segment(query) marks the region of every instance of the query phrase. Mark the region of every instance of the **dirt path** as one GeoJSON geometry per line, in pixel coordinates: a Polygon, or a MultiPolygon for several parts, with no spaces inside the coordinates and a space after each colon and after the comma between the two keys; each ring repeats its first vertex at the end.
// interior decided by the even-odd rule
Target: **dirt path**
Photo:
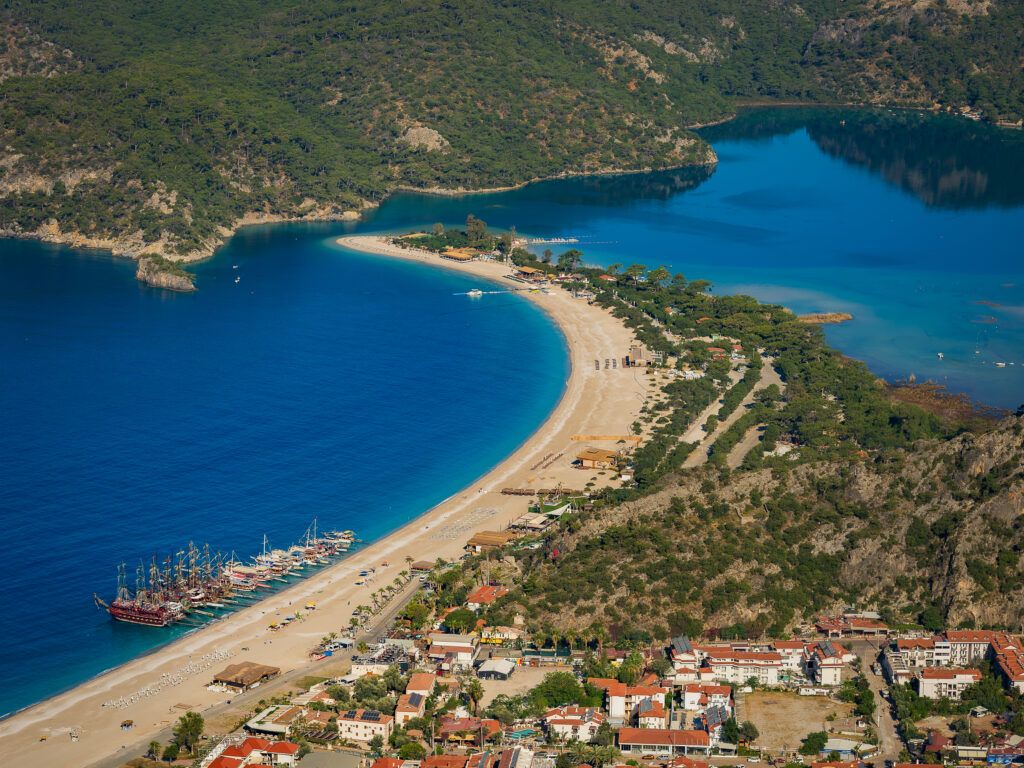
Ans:
{"type": "MultiPolygon", "coordinates": [[[[700,443],[687,457],[683,464],[683,468],[692,468],[703,465],[708,460],[708,451],[718,438],[743,416],[747,409],[753,402],[758,392],[773,384],[777,385],[781,390],[784,386],[780,376],[772,365],[772,361],[768,358],[764,358],[759,380],[733,411],[726,418],[721,420],[713,432],[704,436],[700,443]]],[[[715,407],[721,409],[716,400],[715,407]]],[[[704,423],[705,418],[698,423],[704,423]]]]}
{"type": "Polygon", "coordinates": [[[746,456],[757,444],[761,438],[761,432],[764,428],[764,424],[757,424],[750,427],[739,442],[731,450],[727,458],[727,465],[730,469],[734,469],[738,468],[746,456]]]}

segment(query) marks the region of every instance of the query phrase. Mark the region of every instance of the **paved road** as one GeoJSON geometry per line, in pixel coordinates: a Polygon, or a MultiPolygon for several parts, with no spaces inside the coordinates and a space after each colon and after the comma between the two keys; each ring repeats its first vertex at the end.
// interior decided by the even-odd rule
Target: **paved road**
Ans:
{"type": "MultiPolygon", "coordinates": [[[[261,699],[269,698],[289,687],[297,680],[308,675],[316,675],[323,662],[313,661],[284,674],[254,690],[233,696],[230,700],[209,708],[201,713],[208,721],[226,712],[239,709],[251,710],[252,706],[261,699]]],[[[383,612],[367,628],[356,635],[355,640],[356,647],[362,642],[373,642],[386,633],[402,609],[415,595],[421,586],[417,578],[413,578],[401,593],[391,600],[383,612]]],[[[150,741],[158,741],[166,745],[172,738],[172,728],[168,727],[150,738],[128,745],[114,755],[92,764],[89,768],[120,768],[128,761],[145,753],[150,741]]],[[[342,662],[349,662],[356,651],[351,649],[336,654],[330,658],[332,665],[342,662]]],[[[342,631],[348,628],[338,628],[342,631]]]]}
{"type": "Polygon", "coordinates": [[[711,434],[707,434],[700,443],[687,457],[683,464],[683,468],[691,468],[703,465],[708,459],[708,450],[720,436],[745,414],[749,405],[753,403],[757,393],[772,384],[776,384],[780,390],[785,388],[780,376],[772,365],[772,360],[764,358],[759,380],[733,411],[724,419],[720,421],[716,428],[711,434]]]}
{"type": "Polygon", "coordinates": [[[874,693],[876,702],[875,723],[879,738],[879,750],[872,761],[880,765],[885,760],[896,761],[904,746],[896,730],[896,726],[892,717],[890,703],[879,694],[888,687],[882,675],[876,675],[871,669],[871,665],[877,660],[880,648],[876,642],[868,639],[854,640],[846,639],[839,642],[849,646],[862,660],[862,671],[874,693]]]}

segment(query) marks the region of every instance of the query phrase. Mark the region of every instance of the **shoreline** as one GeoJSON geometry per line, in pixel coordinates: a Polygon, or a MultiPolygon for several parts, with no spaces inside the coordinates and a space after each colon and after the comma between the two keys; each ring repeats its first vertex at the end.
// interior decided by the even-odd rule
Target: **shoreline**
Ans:
{"type": "MultiPolygon", "coordinates": [[[[230,663],[252,661],[281,667],[282,676],[299,670],[312,675],[325,668],[323,661],[310,661],[308,652],[322,635],[347,628],[352,611],[377,588],[390,583],[407,566],[405,558],[458,560],[465,541],[477,530],[499,530],[526,511],[528,498],[501,495],[502,487],[583,487],[589,480],[605,483],[595,474],[573,468],[570,463],[583,444],[570,439],[577,434],[627,434],[650,388],[650,382],[631,369],[595,370],[592,360],[623,356],[634,334],[605,310],[555,288],[550,294],[524,293],[559,327],[569,354],[570,370],[560,399],[539,427],[512,453],[469,485],[386,535],[312,575],[231,614],[21,710],[0,721],[0,749],[13,763],[87,765],[124,753],[126,761],[132,754],[124,745],[143,743],[173,723],[182,713],[181,704],[199,713],[222,704],[231,696],[205,689],[213,673],[230,663]],[[102,707],[104,702],[125,698],[190,664],[193,658],[208,658],[216,654],[209,668],[186,676],[181,683],[144,697],[128,708],[102,707]],[[318,608],[279,632],[272,634],[266,626],[307,600],[315,600],[318,608]],[[377,568],[374,580],[361,588],[354,584],[359,569],[377,568]],[[118,726],[126,718],[134,719],[136,728],[127,737],[118,726]],[[77,742],[67,737],[73,729],[81,734],[77,742]]],[[[341,247],[389,258],[399,257],[469,274],[497,284],[520,285],[505,279],[503,265],[474,262],[466,265],[446,262],[429,253],[402,252],[377,237],[338,238],[341,247]]]]}

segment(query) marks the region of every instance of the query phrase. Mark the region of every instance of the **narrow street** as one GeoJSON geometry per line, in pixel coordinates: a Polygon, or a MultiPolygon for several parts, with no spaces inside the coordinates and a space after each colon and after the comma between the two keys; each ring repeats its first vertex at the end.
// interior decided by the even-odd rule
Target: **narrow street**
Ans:
{"type": "Polygon", "coordinates": [[[886,760],[897,761],[904,746],[897,732],[889,702],[880,695],[888,687],[882,675],[876,675],[871,668],[878,658],[880,647],[877,642],[867,638],[858,640],[848,639],[841,641],[861,658],[863,673],[874,693],[876,704],[875,723],[879,738],[879,750],[873,762],[880,765],[886,760]]]}

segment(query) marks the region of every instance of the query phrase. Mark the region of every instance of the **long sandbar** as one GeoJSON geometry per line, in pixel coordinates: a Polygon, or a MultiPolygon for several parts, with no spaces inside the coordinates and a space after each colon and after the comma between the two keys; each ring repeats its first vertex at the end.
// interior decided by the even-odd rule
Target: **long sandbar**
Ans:
{"type": "MultiPolygon", "coordinates": [[[[87,766],[123,751],[126,760],[136,756],[123,745],[144,743],[178,718],[184,705],[201,712],[224,702],[226,695],[206,689],[213,673],[228,663],[245,660],[274,665],[286,672],[305,669],[314,674],[323,662],[310,662],[308,652],[324,634],[347,627],[354,607],[368,600],[375,588],[390,583],[406,565],[405,559],[457,558],[473,531],[499,529],[526,511],[527,499],[500,494],[503,487],[583,487],[589,480],[605,481],[570,465],[575,451],[583,446],[571,436],[628,434],[651,387],[647,376],[634,369],[605,368],[603,360],[623,357],[634,335],[607,311],[557,289],[549,293],[525,293],[558,324],[567,342],[573,366],[563,396],[546,421],[518,450],[476,482],[391,534],[288,589],[0,722],[0,752],[10,764],[87,766]],[[218,651],[231,654],[231,661],[222,661],[124,709],[102,706],[106,702],[126,697],[218,651]],[[313,599],[318,609],[280,632],[271,633],[267,625],[313,599]],[[368,567],[378,568],[376,582],[367,586],[355,586],[355,574],[368,567]],[[133,719],[135,728],[127,734],[119,728],[124,719],[133,719]],[[79,734],[77,742],[70,739],[72,729],[79,734]]],[[[522,287],[504,277],[508,270],[498,263],[451,263],[430,254],[393,247],[384,237],[341,237],[343,247],[387,257],[397,257],[464,272],[492,281],[522,287]]]]}

